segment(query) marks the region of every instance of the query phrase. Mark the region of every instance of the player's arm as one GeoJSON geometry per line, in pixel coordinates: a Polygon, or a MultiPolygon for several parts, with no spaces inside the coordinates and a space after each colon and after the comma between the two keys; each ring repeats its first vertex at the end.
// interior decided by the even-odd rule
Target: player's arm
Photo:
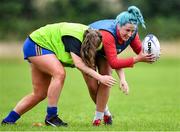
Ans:
{"type": "Polygon", "coordinates": [[[105,31],[101,31],[102,37],[103,46],[105,53],[106,58],[112,69],[116,69],[129,67],[133,67],[133,57],[129,58],[124,58],[126,59],[120,58],[118,58],[117,51],[116,52],[116,47],[114,38],[109,32],[105,31]]]}
{"type": "Polygon", "coordinates": [[[116,83],[116,81],[113,77],[106,75],[104,75],[104,76],[98,73],[94,70],[90,68],[86,65],[85,64],[82,60],[80,56],[81,42],[77,39],[71,36],[66,36],[63,38],[63,42],[65,45],[66,49],[68,49],[69,50],[73,61],[75,66],[80,70],[85,73],[98,80],[105,85],[109,86],[110,87],[116,83]]]}
{"type": "Polygon", "coordinates": [[[70,52],[71,55],[75,66],[81,71],[85,73],[98,80],[105,85],[109,86],[109,87],[113,86],[116,82],[116,81],[112,76],[106,75],[102,75],[97,72],[94,70],[85,65],[85,64],[79,56],[72,52],[70,52]]]}
{"type": "Polygon", "coordinates": [[[139,37],[139,35],[137,32],[136,35],[134,39],[132,41],[130,45],[133,50],[136,54],[139,54],[142,50],[142,45],[141,41],[139,37]]]}
{"type": "Polygon", "coordinates": [[[120,88],[123,92],[124,93],[127,95],[129,92],[129,87],[127,82],[125,76],[124,70],[122,68],[120,69],[116,69],[116,72],[119,78],[120,82],[120,85],[119,83],[120,88]]]}
{"type": "Polygon", "coordinates": [[[144,54],[142,50],[142,44],[138,34],[138,32],[133,40],[130,45],[133,50],[137,55],[134,57],[133,56],[134,62],[134,64],[138,62],[140,62],[153,63],[154,61],[154,56],[151,54],[144,54]]]}
{"type": "Polygon", "coordinates": [[[115,41],[112,35],[109,33],[105,31],[101,31],[101,33],[103,37],[102,42],[103,40],[103,45],[106,56],[107,59],[110,65],[113,69],[125,68],[129,67],[133,67],[134,64],[138,62],[145,62],[150,63],[154,62],[154,56],[151,54],[143,54],[142,51],[142,49],[139,54],[134,57],[126,58],[122,59],[124,58],[118,58],[116,51],[115,42],[115,41]]]}

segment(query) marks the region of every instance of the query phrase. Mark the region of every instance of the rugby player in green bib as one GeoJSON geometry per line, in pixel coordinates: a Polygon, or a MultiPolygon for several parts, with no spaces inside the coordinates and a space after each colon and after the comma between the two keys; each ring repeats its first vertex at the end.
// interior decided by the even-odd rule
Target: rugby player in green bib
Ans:
{"type": "Polygon", "coordinates": [[[67,126],[68,124],[60,119],[58,115],[58,111],[57,106],[58,102],[63,86],[65,78],[65,66],[78,68],[81,72],[86,74],[96,79],[101,83],[110,87],[116,83],[116,80],[112,76],[106,75],[102,75],[95,71],[95,59],[96,53],[102,46],[101,42],[102,38],[101,34],[96,30],[89,29],[89,27],[81,24],[75,23],[71,23],[63,22],[61,23],[50,24],[40,28],[31,33],[24,43],[23,51],[24,53],[24,59],[28,60],[30,63],[32,78],[32,83],[33,89],[31,93],[22,98],[11,112],[2,120],[1,124],[14,124],[23,114],[31,109],[40,102],[46,98],[48,102],[47,110],[47,114],[45,118],[45,124],[52,126],[67,126]]]}

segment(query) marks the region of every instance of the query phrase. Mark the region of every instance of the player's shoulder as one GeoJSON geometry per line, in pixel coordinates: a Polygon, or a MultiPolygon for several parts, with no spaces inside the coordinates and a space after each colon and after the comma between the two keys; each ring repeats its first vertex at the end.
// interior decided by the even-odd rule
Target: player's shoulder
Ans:
{"type": "Polygon", "coordinates": [[[101,36],[102,34],[103,39],[113,39],[114,38],[112,34],[108,31],[104,30],[100,30],[101,36]]]}

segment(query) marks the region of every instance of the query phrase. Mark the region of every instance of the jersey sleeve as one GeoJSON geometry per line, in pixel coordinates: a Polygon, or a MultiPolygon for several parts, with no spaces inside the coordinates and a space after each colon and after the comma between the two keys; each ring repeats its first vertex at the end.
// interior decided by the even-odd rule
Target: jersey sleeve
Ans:
{"type": "Polygon", "coordinates": [[[65,46],[65,51],[68,52],[72,52],[79,56],[81,56],[80,53],[81,47],[81,43],[77,38],[70,36],[64,36],[63,35],[62,40],[65,46]]]}
{"type": "Polygon", "coordinates": [[[133,67],[134,61],[135,60],[131,57],[132,58],[121,59],[123,58],[118,58],[118,54],[117,56],[115,41],[113,35],[107,31],[101,31],[102,37],[102,41],[104,49],[105,55],[107,59],[108,62],[113,69],[116,69],[129,67],[133,67]]]}
{"type": "Polygon", "coordinates": [[[138,32],[135,37],[131,43],[130,45],[133,50],[136,54],[139,54],[142,48],[142,44],[138,34],[138,32]]]}

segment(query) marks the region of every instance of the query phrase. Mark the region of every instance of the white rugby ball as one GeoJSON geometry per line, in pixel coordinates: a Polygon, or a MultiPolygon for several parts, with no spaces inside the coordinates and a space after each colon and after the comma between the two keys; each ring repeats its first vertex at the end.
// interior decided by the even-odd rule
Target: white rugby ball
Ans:
{"type": "Polygon", "coordinates": [[[160,53],[161,55],[160,50],[160,45],[159,41],[156,36],[152,34],[148,34],[144,39],[142,43],[143,47],[143,52],[147,54],[152,54],[156,57],[156,61],[159,57],[160,59],[160,53]]]}

